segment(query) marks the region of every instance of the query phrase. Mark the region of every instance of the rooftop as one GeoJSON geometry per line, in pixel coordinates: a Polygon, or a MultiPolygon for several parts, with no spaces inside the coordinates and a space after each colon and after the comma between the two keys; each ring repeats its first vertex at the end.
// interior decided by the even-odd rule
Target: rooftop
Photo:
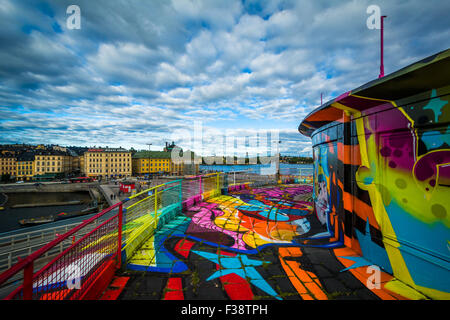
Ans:
{"type": "Polygon", "coordinates": [[[171,154],[170,152],[158,151],[139,151],[132,156],[133,159],[169,159],[171,158],[171,154]]]}

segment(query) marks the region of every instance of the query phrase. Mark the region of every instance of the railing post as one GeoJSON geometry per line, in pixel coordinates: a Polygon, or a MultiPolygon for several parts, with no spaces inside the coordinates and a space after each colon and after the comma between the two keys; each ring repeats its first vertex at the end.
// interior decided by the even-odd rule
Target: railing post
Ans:
{"type": "Polygon", "coordinates": [[[180,186],[179,191],[179,201],[180,207],[183,200],[183,196],[182,185],[182,180],[180,180],[179,185],[180,186]]]}
{"type": "Polygon", "coordinates": [[[220,193],[220,182],[219,173],[217,173],[216,178],[216,195],[219,195],[220,193]]]}
{"type": "Polygon", "coordinates": [[[121,257],[122,239],[122,235],[123,215],[123,203],[121,203],[119,207],[118,222],[118,239],[117,258],[117,267],[120,268],[121,266],[121,257]]]}
{"type": "Polygon", "coordinates": [[[202,192],[202,177],[200,174],[199,179],[199,193],[201,196],[202,192]]]}
{"type": "Polygon", "coordinates": [[[33,271],[34,273],[33,266],[33,261],[31,261],[24,269],[23,291],[23,299],[26,300],[32,300],[33,286],[33,271]]]}
{"type": "Polygon", "coordinates": [[[156,186],[155,190],[154,195],[155,200],[154,198],[154,228],[156,232],[157,224],[157,205],[158,207],[157,199],[158,193],[158,189],[156,186]]]}

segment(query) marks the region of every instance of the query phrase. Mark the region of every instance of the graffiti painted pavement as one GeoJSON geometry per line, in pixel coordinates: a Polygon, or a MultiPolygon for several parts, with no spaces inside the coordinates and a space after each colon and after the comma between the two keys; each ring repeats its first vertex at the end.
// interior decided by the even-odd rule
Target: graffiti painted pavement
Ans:
{"type": "Polygon", "coordinates": [[[381,270],[377,288],[372,288],[371,273],[367,273],[369,263],[339,242],[339,236],[333,233],[333,226],[323,226],[309,202],[305,201],[312,192],[311,186],[283,185],[278,187],[243,190],[209,199],[191,208],[162,228],[142,245],[135,255],[128,261],[127,268],[120,276],[128,279],[119,299],[161,299],[254,300],[267,299],[276,300],[299,299],[307,300],[348,299],[402,299],[413,296],[408,288],[404,288],[405,295],[388,290],[386,284],[396,280],[381,270]]]}

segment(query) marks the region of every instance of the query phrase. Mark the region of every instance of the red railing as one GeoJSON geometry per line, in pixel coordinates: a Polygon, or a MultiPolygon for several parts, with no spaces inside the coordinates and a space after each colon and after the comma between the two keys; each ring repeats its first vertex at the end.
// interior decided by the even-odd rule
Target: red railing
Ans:
{"type": "Polygon", "coordinates": [[[102,289],[102,285],[107,284],[117,268],[121,265],[122,230],[123,216],[123,202],[119,202],[83,222],[78,226],[57,238],[22,260],[0,275],[0,285],[17,275],[23,270],[23,283],[7,296],[7,300],[15,299],[66,300],[85,299],[96,298],[102,289]],[[34,262],[48,251],[75,236],[78,232],[91,227],[95,221],[118,207],[118,212],[87,233],[55,257],[38,271],[34,273],[34,262]]]}

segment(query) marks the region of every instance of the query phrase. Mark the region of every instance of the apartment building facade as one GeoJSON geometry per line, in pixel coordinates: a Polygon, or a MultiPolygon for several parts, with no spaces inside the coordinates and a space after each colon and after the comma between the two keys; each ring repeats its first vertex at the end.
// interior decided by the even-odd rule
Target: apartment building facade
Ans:
{"type": "Polygon", "coordinates": [[[34,154],[30,153],[25,153],[18,155],[16,163],[16,179],[19,180],[28,181],[33,179],[35,168],[34,154]]]}
{"type": "Polygon", "coordinates": [[[128,177],[132,176],[132,165],[131,152],[122,148],[92,148],[84,152],[82,161],[81,159],[79,164],[83,163],[83,169],[82,171],[86,176],[99,178],[128,177]]]}
{"type": "Polygon", "coordinates": [[[34,170],[33,174],[36,176],[54,174],[69,173],[72,169],[72,157],[68,153],[61,151],[37,151],[34,157],[34,170]]]}
{"type": "Polygon", "coordinates": [[[176,175],[193,174],[197,174],[199,171],[199,164],[193,165],[185,164],[182,160],[174,162],[171,157],[171,152],[161,151],[139,151],[133,155],[132,160],[133,165],[132,168],[133,175],[139,176],[149,174],[155,174],[155,173],[176,175]],[[189,172],[186,171],[189,167],[189,172]]]}
{"type": "Polygon", "coordinates": [[[17,173],[17,159],[13,154],[4,152],[6,153],[4,153],[0,154],[0,176],[7,175],[9,175],[9,177],[15,177],[17,173]]]}
{"type": "Polygon", "coordinates": [[[162,173],[167,174],[171,173],[172,169],[172,164],[170,154],[170,152],[158,151],[139,151],[132,156],[132,169],[133,175],[143,175],[151,173],[162,173]]]}

